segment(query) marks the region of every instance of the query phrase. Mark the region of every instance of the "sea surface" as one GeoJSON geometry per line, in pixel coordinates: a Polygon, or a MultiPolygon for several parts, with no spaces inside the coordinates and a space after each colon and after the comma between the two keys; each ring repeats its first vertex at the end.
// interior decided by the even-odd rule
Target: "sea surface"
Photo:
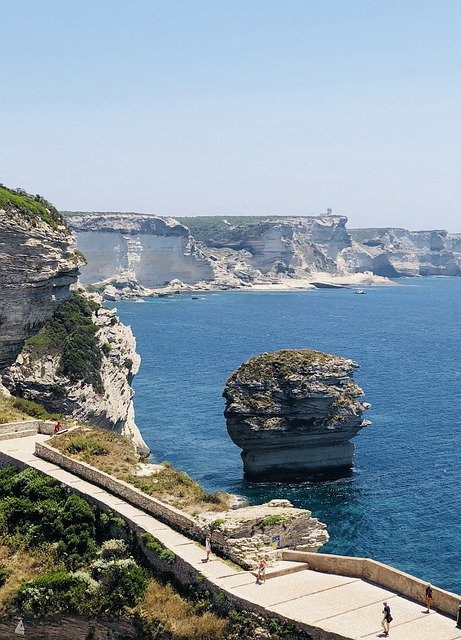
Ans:
{"type": "Polygon", "coordinates": [[[323,552],[373,557],[457,593],[461,593],[461,433],[459,416],[461,379],[461,278],[399,279],[397,286],[366,289],[366,295],[354,295],[352,290],[324,290],[289,292],[223,292],[202,294],[197,301],[187,294],[164,298],[149,298],[144,303],[120,302],[117,306],[122,321],[132,326],[142,360],[141,370],[134,380],[136,420],[155,460],[167,460],[203,484],[209,490],[224,490],[245,496],[253,503],[286,496],[296,506],[310,509],[316,517],[327,524],[331,539],[323,552]],[[353,359],[361,365],[354,377],[365,391],[365,399],[374,406],[365,415],[374,423],[353,439],[356,447],[353,473],[340,480],[315,483],[251,483],[244,481],[239,449],[229,440],[223,415],[222,390],[229,373],[254,354],[283,348],[308,348],[339,354],[353,359]]]}

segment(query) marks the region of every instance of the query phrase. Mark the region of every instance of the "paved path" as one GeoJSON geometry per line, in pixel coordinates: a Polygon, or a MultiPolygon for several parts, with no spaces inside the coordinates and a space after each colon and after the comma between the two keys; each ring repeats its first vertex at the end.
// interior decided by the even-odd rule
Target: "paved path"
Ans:
{"type": "MultiPolygon", "coordinates": [[[[327,632],[333,633],[348,640],[368,639],[382,637],[380,624],[383,599],[389,601],[394,619],[389,636],[394,640],[461,640],[461,629],[457,629],[454,620],[433,612],[428,615],[423,613],[424,607],[383,588],[378,587],[360,579],[311,571],[307,569],[268,579],[265,584],[256,585],[254,576],[249,572],[237,571],[221,560],[213,556],[210,562],[204,564],[204,548],[134,506],[98,487],[81,479],[53,464],[37,458],[34,454],[35,441],[45,441],[49,436],[36,435],[28,437],[0,442],[0,451],[43,472],[65,484],[95,498],[106,505],[113,511],[133,520],[141,527],[152,534],[167,547],[222,589],[263,607],[270,613],[276,613],[327,632]]],[[[280,563],[279,568],[294,569],[299,568],[299,563],[280,563]]]]}

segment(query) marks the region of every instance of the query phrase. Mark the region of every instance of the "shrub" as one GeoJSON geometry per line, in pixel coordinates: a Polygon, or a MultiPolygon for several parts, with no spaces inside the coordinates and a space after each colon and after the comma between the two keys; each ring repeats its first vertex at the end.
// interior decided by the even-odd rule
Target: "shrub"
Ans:
{"type": "Polygon", "coordinates": [[[99,553],[100,558],[104,560],[113,560],[117,559],[126,558],[128,551],[126,543],[122,540],[118,539],[111,539],[104,542],[99,553]]]}
{"type": "Polygon", "coordinates": [[[161,559],[168,564],[171,564],[175,562],[176,558],[175,554],[170,550],[165,547],[149,533],[145,533],[142,537],[145,545],[149,549],[158,555],[160,559],[161,559]]]}
{"type": "Polygon", "coordinates": [[[95,335],[100,328],[93,323],[92,315],[100,306],[77,292],[73,292],[70,298],[60,305],[49,322],[34,336],[25,341],[25,347],[30,354],[31,358],[39,358],[51,353],[60,356],[59,370],[72,381],[76,382],[80,381],[92,385],[98,393],[102,393],[103,387],[100,373],[102,358],[101,348],[95,335]]]}
{"type": "MultiPolygon", "coordinates": [[[[48,412],[42,405],[33,401],[19,397],[14,397],[11,401],[14,408],[25,413],[30,416],[42,420],[62,420],[63,416],[60,414],[48,412]]],[[[61,396],[62,394],[62,390],[60,390],[61,396]]]]}
{"type": "Polygon", "coordinates": [[[226,522],[224,518],[217,518],[219,519],[215,519],[210,525],[210,529],[213,530],[220,529],[222,525],[226,522]]]}
{"type": "Polygon", "coordinates": [[[108,355],[110,352],[112,348],[112,345],[108,342],[106,342],[102,344],[102,350],[105,355],[108,355]]]}
{"type": "Polygon", "coordinates": [[[71,611],[79,613],[84,609],[87,600],[88,582],[77,575],[62,570],[52,572],[21,585],[12,598],[13,603],[21,609],[23,613],[42,618],[58,615],[63,612],[71,611]]]}
{"type": "Polygon", "coordinates": [[[147,576],[144,570],[140,567],[131,559],[117,560],[109,562],[100,572],[100,576],[98,592],[98,600],[101,610],[114,613],[121,613],[125,607],[132,607],[136,605],[146,593],[148,580],[147,576]]]}
{"type": "Polygon", "coordinates": [[[85,435],[72,435],[64,449],[64,453],[75,454],[81,453],[91,455],[101,456],[102,455],[107,455],[109,452],[108,448],[100,441],[97,438],[85,435]]]}
{"type": "Polygon", "coordinates": [[[285,520],[285,518],[281,515],[275,514],[273,515],[269,515],[265,517],[264,518],[261,522],[261,526],[264,527],[274,526],[280,524],[282,524],[285,520]]]}
{"type": "Polygon", "coordinates": [[[2,565],[0,565],[0,587],[4,586],[11,572],[9,569],[2,565]]]}

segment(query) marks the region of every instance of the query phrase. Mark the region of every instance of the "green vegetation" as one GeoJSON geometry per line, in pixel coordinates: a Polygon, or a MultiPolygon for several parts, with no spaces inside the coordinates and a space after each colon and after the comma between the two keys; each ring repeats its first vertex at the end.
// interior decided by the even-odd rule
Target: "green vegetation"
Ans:
{"type": "Polygon", "coordinates": [[[198,216],[194,217],[181,217],[176,219],[189,228],[195,239],[206,244],[238,244],[261,235],[285,219],[281,216],[268,216],[264,217],[250,216],[198,216]]]}
{"type": "Polygon", "coordinates": [[[218,518],[211,522],[210,527],[211,530],[216,530],[221,528],[225,523],[226,522],[224,518],[218,518]]]}
{"type": "Polygon", "coordinates": [[[227,383],[237,380],[246,383],[253,383],[265,381],[269,383],[275,379],[288,380],[294,376],[308,376],[312,375],[312,367],[318,364],[322,364],[328,362],[334,362],[335,357],[324,353],[305,349],[288,349],[275,352],[265,353],[255,356],[240,366],[229,378],[227,383]]]}
{"type": "Polygon", "coordinates": [[[92,385],[97,393],[102,393],[103,387],[100,373],[102,358],[102,353],[95,334],[99,328],[92,322],[92,313],[98,309],[99,305],[89,300],[77,292],[73,292],[70,298],[60,305],[49,322],[35,335],[25,341],[25,347],[32,359],[52,355],[60,356],[60,371],[72,381],[76,382],[80,381],[92,385]]]}
{"type": "Polygon", "coordinates": [[[8,422],[13,422],[33,419],[34,418],[42,420],[53,420],[51,421],[63,420],[62,414],[50,413],[40,404],[18,397],[7,397],[0,394],[0,424],[4,424],[8,422]]]}
{"type": "Polygon", "coordinates": [[[261,523],[262,528],[263,527],[267,527],[282,524],[285,522],[285,518],[281,515],[276,514],[272,515],[269,515],[264,518],[261,523]]]}
{"type": "Polygon", "coordinates": [[[57,482],[31,469],[21,470],[9,467],[0,471],[0,614],[4,620],[11,620],[19,614],[41,619],[79,615],[103,622],[121,616],[132,621],[137,630],[135,637],[142,640],[242,640],[266,630],[266,637],[276,638],[307,639],[307,635],[282,623],[275,617],[266,619],[256,614],[231,609],[228,621],[213,612],[213,607],[225,614],[230,606],[224,593],[213,598],[200,577],[182,588],[187,597],[181,596],[167,580],[170,572],[154,575],[144,552],[144,544],[168,564],[175,562],[175,555],[149,534],[145,534],[141,545],[137,534],[126,526],[125,522],[109,512],[101,512],[57,482]],[[113,538],[114,531],[124,539],[113,538]],[[75,554],[75,543],[81,546],[75,554]]]}
{"type": "Polygon", "coordinates": [[[0,183],[0,208],[9,211],[13,209],[20,211],[23,216],[32,221],[38,217],[48,224],[52,229],[56,229],[60,226],[65,225],[65,221],[63,217],[55,208],[40,195],[31,195],[20,189],[14,190],[6,187],[0,183]]]}
{"type": "Polygon", "coordinates": [[[175,554],[161,543],[149,533],[145,533],[142,537],[145,544],[147,548],[157,554],[159,557],[161,559],[168,564],[171,564],[175,562],[176,558],[175,554]]]}
{"type": "Polygon", "coordinates": [[[211,493],[206,492],[200,485],[185,473],[176,469],[166,462],[157,466],[154,473],[148,476],[137,475],[139,464],[138,456],[131,440],[107,430],[87,427],[82,427],[77,431],[61,434],[57,437],[50,440],[49,444],[65,454],[89,464],[119,479],[129,483],[148,494],[176,507],[191,513],[203,511],[223,511],[229,508],[230,498],[228,494],[219,492],[211,493]]]}

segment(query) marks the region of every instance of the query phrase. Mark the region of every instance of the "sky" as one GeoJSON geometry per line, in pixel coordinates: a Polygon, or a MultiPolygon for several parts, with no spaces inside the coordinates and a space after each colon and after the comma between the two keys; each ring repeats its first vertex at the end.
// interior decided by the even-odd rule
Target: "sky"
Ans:
{"type": "Polygon", "coordinates": [[[160,215],[313,215],[329,209],[349,217],[349,227],[384,226],[461,231],[461,4],[460,0],[147,0],[0,0],[1,41],[0,154],[0,183],[43,195],[62,210],[155,212],[160,215]]]}

